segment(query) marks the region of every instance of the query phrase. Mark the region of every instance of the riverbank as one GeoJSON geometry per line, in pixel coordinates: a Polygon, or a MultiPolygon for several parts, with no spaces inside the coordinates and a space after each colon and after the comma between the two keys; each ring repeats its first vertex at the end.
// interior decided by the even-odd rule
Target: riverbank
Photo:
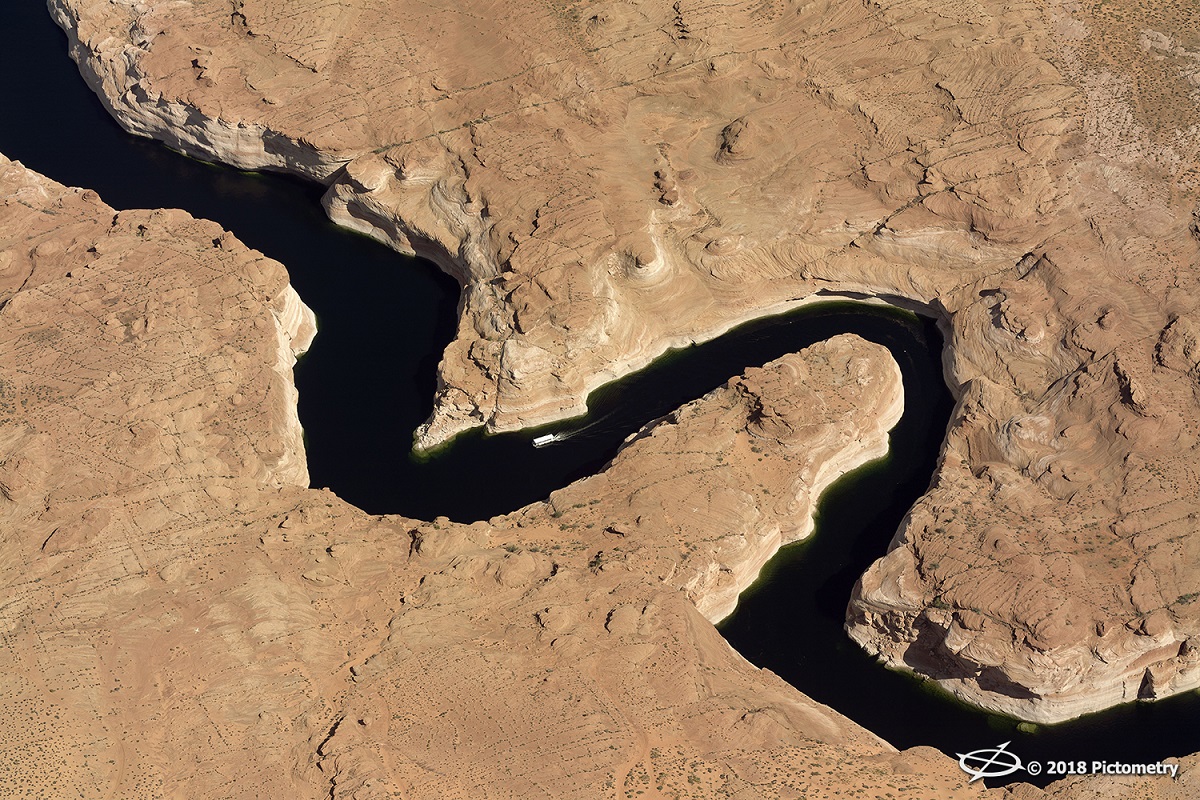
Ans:
{"type": "MultiPolygon", "coordinates": [[[[789,784],[806,783],[832,758],[846,764],[835,783],[886,792],[912,779],[955,795],[958,778],[950,761],[925,750],[899,754],[876,737],[739,658],[676,588],[642,569],[681,543],[622,514],[633,494],[554,513],[562,494],[529,510],[518,527],[366,515],[328,492],[282,483],[295,410],[279,369],[312,335],[311,319],[287,285],[285,271],[213,224],[177,211],[114,211],[90,191],[68,189],[6,162],[0,185],[8,210],[0,219],[4,274],[14,282],[1,307],[0,511],[13,535],[0,542],[1,578],[12,594],[0,617],[12,646],[0,650],[5,762],[0,785],[12,795],[33,789],[49,796],[160,793],[232,797],[352,796],[390,785],[417,799],[486,792],[525,797],[531,784],[566,798],[636,791],[650,770],[662,785],[711,793],[752,784],[760,770],[786,761],[789,784]],[[734,727],[736,743],[708,734],[712,719],[734,727]],[[607,524],[573,524],[584,508],[607,524]],[[186,726],[160,724],[165,715],[197,720],[186,726]],[[694,671],[705,679],[688,686],[678,676],[694,671]],[[203,768],[177,771],[180,758],[203,768]]],[[[652,509],[683,511],[699,498],[662,496],[665,465],[650,457],[651,446],[739,435],[744,447],[696,452],[670,466],[714,475],[714,512],[764,459],[801,457],[782,445],[810,441],[798,425],[818,423],[843,431],[827,443],[837,449],[854,432],[845,415],[858,393],[881,390],[888,357],[880,347],[844,336],[746,375],[625,448],[611,471],[655,476],[627,487],[652,509]],[[795,386],[804,406],[777,402],[746,431],[746,413],[778,379],[795,386]],[[817,387],[826,374],[842,377],[846,396],[817,387]]]]}
{"type": "MultiPolygon", "coordinates": [[[[1192,330],[1186,270],[1171,276],[1171,265],[1195,263],[1188,213],[1152,198],[1135,213],[1118,201],[1143,184],[1137,174],[1113,172],[1113,159],[1089,151],[1076,158],[1038,160],[1061,143],[1053,132],[1030,135],[1048,149],[1022,150],[1021,191],[988,198],[965,190],[986,169],[984,150],[957,151],[961,139],[994,143],[986,122],[964,120],[955,134],[925,140],[937,157],[843,165],[853,188],[878,193],[904,213],[851,215],[827,197],[808,208],[834,209],[834,217],[815,219],[800,202],[794,217],[779,213],[779,197],[792,198],[812,175],[781,175],[775,185],[748,153],[768,154],[770,163],[801,163],[773,150],[770,114],[753,120],[697,133],[697,164],[712,156],[701,144],[721,140],[719,167],[731,174],[741,162],[757,179],[730,178],[721,186],[764,186],[765,195],[735,198],[753,208],[737,237],[706,230],[684,266],[706,270],[718,283],[742,280],[739,271],[791,267],[826,285],[866,275],[871,286],[898,282],[904,296],[940,296],[954,320],[950,374],[964,387],[962,424],[947,441],[945,459],[921,524],[907,527],[897,546],[910,551],[926,610],[945,603],[957,613],[985,609],[1001,638],[1007,634],[1021,649],[988,654],[987,668],[1010,665],[1063,641],[1064,628],[1098,632],[1091,645],[1134,648],[1168,616],[1173,640],[1190,634],[1194,574],[1174,565],[1196,563],[1186,534],[1188,476],[1194,406],[1189,377],[1192,330]],[[969,536],[979,523],[999,525],[1007,535],[988,539],[999,553],[986,567],[1013,591],[990,598],[971,591],[979,544],[969,536]],[[930,255],[968,258],[973,252],[1004,253],[1013,241],[1010,263],[999,258],[983,278],[956,270],[950,261],[930,273],[930,255]],[[1153,242],[1164,251],[1135,270],[1130,262],[1148,253],[1133,245],[1117,261],[1105,242],[1153,242]],[[845,245],[844,260],[825,260],[805,237],[814,230],[845,245]],[[1005,197],[1040,198],[1037,213],[1004,206],[1005,197]],[[885,249],[896,263],[913,258],[898,277],[873,258],[885,249]],[[1064,595],[1103,618],[1090,620],[1059,600],[1064,595]],[[738,254],[761,246],[773,255],[761,261],[738,254]],[[1029,191],[1044,179],[1072,191],[1029,191]],[[1063,508],[1082,521],[1080,530],[1067,529],[1063,508]],[[1018,597],[1048,598],[1046,607],[1022,605],[1018,597]],[[1032,584],[1008,585],[1013,574],[1033,575],[1032,584]],[[1137,575],[1110,567],[1137,563],[1137,575]],[[986,508],[970,508],[974,498],[987,496],[986,508]],[[909,196],[909,177],[923,199],[909,196]],[[1077,188],[1087,202],[1075,206],[1077,188]]],[[[662,263],[631,241],[604,263],[638,286],[662,286],[662,263]]],[[[511,140],[485,140],[497,128],[484,121],[470,133],[480,156],[477,167],[458,138],[449,142],[476,174],[505,163],[511,140]]],[[[1028,70],[1014,78],[1015,96],[1034,87],[1066,102],[1040,54],[1026,48],[1028,70]]],[[[723,208],[721,198],[697,196],[679,168],[690,156],[672,161],[654,183],[672,183],[687,208],[723,208]]],[[[960,640],[932,614],[899,615],[900,623],[932,619],[933,627],[900,627],[899,639],[923,632],[930,651],[960,640]]],[[[487,195],[489,218],[521,221],[521,205],[501,190],[487,195]]],[[[561,207],[537,215],[543,242],[555,230],[578,233],[561,207]]],[[[526,307],[532,331],[544,310],[520,293],[540,288],[514,281],[512,308],[526,307]]],[[[579,324],[564,314],[571,306],[587,309],[588,293],[556,301],[553,324],[579,324]]],[[[587,197],[593,182],[571,184],[554,175],[544,180],[569,198],[587,197]]],[[[604,185],[606,197],[621,199],[625,186],[646,187],[648,178],[604,185]]],[[[535,197],[542,180],[535,173],[521,178],[521,197],[535,197]]],[[[1043,121],[1051,128],[1070,118],[1069,108],[1043,121]]],[[[1069,672],[1033,675],[1052,686],[1069,672]]],[[[729,80],[743,86],[748,78],[735,64],[729,80]]],[[[564,274],[561,270],[542,277],[552,290],[564,274]]],[[[526,250],[527,265],[551,263],[526,250]]],[[[705,174],[703,184],[716,186],[722,177],[705,174]]],[[[588,163],[582,158],[559,159],[566,166],[588,163]]],[[[631,126],[649,118],[634,109],[631,126]]],[[[673,189],[654,190],[668,201],[673,189]]],[[[484,363],[495,355],[476,349],[484,363]]],[[[845,65],[825,64],[835,74],[845,65]]]]}

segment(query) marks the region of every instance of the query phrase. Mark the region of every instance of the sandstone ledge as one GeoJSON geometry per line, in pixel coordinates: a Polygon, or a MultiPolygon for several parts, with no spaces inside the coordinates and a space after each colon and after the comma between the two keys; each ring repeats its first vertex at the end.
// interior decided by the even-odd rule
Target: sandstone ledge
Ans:
{"type": "Polygon", "coordinates": [[[282,270],[213,225],[179,212],[113,211],[89,191],[66,189],[7,161],[0,162],[0,517],[0,577],[8,601],[0,608],[0,706],[4,713],[0,785],[7,796],[439,798],[490,796],[758,798],[897,794],[913,798],[1080,799],[1135,789],[1157,799],[1196,794],[1196,757],[1183,760],[1179,779],[1090,778],[1061,782],[1045,792],[1021,785],[1002,791],[968,787],[953,761],[925,747],[900,752],[733,653],[682,592],[714,561],[733,566],[754,542],[723,531],[807,525],[807,493],[873,422],[855,413],[865,403],[880,428],[894,406],[895,366],[880,348],[844,336],[752,371],[639,434],[606,471],[507,518],[467,526],[365,515],[329,493],[281,483],[276,469],[290,424],[280,368],[313,334],[282,270]]]}
{"type": "Polygon", "coordinates": [[[995,708],[1037,717],[1031,706],[1060,704],[1055,716],[1122,698],[1156,697],[1192,683],[1200,585],[1194,482],[1200,468],[1195,207],[1200,149],[1186,26],[1169,7],[1036,7],[1019,4],[881,3],[827,6],[600,3],[578,16],[547,5],[483,7],[479,18],[399,3],[365,14],[359,4],[284,6],[262,0],[231,10],[221,1],[124,3],[55,0],[86,73],[126,124],[219,159],[289,168],[330,181],[330,213],[403,249],[428,253],[463,283],[459,333],[442,360],[436,412],[417,440],[427,447],[473,425],[509,428],[579,412],[591,382],[613,365],[629,369],[673,347],[823,290],[895,296],[944,309],[951,328],[946,374],[962,398],[933,488],[850,610],[855,635],[897,663],[962,683],[961,691],[995,708]],[[872,580],[903,574],[904,592],[874,590],[872,580]],[[287,144],[267,159],[261,131],[277,132],[287,144]]]}
{"type": "Polygon", "coordinates": [[[286,272],[215,226],[177,211],[112,211],[91,192],[64,188],[5,160],[0,163],[0,388],[0,519],[0,575],[8,600],[0,610],[0,706],[4,711],[2,791],[8,796],[382,797],[506,796],[633,797],[652,779],[666,792],[705,797],[751,792],[775,780],[781,797],[824,782],[827,764],[840,764],[834,786],[887,793],[915,784],[928,797],[969,797],[952,762],[924,747],[903,753],[736,655],[680,589],[706,602],[711,563],[739,565],[761,523],[792,531],[805,528],[811,488],[826,478],[863,430],[877,440],[897,409],[897,370],[885,351],[844,336],[740,377],[632,440],[607,471],[511,517],[469,526],[366,515],[328,493],[290,484],[304,455],[292,453],[295,395],[284,390],[292,358],[312,337],[311,317],[287,285],[286,272]],[[754,491],[775,489],[778,505],[758,511],[754,491]],[[668,467],[701,472],[663,482],[668,467]],[[556,510],[582,490],[589,502],[556,510]]]}

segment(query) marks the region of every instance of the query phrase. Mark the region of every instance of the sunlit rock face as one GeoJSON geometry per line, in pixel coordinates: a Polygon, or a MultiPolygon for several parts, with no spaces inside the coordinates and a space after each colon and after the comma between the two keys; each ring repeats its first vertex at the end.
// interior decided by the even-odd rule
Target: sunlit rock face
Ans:
{"type": "Polygon", "coordinates": [[[949,331],[946,378],[960,400],[936,479],[883,560],[865,576],[847,614],[851,635],[892,663],[938,677],[963,698],[1032,719],[1059,719],[1135,697],[1160,697],[1195,685],[1200,576],[1196,526],[1196,300],[1198,151],[1194,21],[1176,10],[1120,4],[1089,9],[1003,3],[695,3],[473,4],[470,15],[455,7],[270,2],[118,3],[51,0],[83,72],[125,126],[195,155],[246,167],[286,169],[327,182],[326,206],[335,220],[437,262],[463,284],[459,331],[443,356],[435,414],[417,434],[417,447],[430,448],[473,426],[509,429],[580,413],[588,391],[676,346],[714,336],[739,321],[786,308],[821,290],[908,299],[940,313],[949,331]]]}
{"type": "Polygon", "coordinates": [[[367,515],[326,491],[306,489],[291,379],[291,360],[313,337],[312,316],[289,285],[286,271],[215,225],[179,211],[114,211],[91,191],[66,188],[0,159],[0,578],[6,588],[0,615],[0,705],[5,717],[0,793],[7,796],[314,798],[636,795],[651,778],[672,794],[752,793],[766,779],[791,794],[819,785],[893,794],[914,781],[948,797],[965,795],[954,763],[926,747],[902,753],[734,653],[704,616],[732,600],[773,548],[808,531],[815,497],[833,475],[881,452],[902,403],[898,367],[881,346],[845,335],[747,372],[635,435],[607,470],[512,515],[472,525],[367,515]]]}

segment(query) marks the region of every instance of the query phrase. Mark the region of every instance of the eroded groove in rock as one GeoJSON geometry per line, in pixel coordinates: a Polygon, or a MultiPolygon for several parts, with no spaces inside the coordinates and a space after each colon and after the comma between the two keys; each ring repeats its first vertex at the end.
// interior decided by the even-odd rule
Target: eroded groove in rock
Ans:
{"type": "Polygon", "coordinates": [[[1195,358],[1198,156],[1194,41],[1177,9],[1124,4],[1071,8],[1032,3],[697,3],[472,4],[472,9],[318,4],[295,16],[268,2],[174,4],[54,0],[85,72],[128,126],[218,159],[294,169],[332,182],[325,201],[334,219],[436,260],[463,282],[462,320],[443,360],[437,408],[417,443],[429,448],[472,426],[509,429],[580,413],[589,388],[645,364],[666,349],[716,335],[738,321],[782,309],[822,289],[904,297],[944,308],[952,326],[947,374],[962,399],[937,478],[888,556],[867,575],[851,611],[851,634],[894,664],[924,670],[970,701],[1032,719],[1060,719],[1149,693],[1159,697],[1196,686],[1200,541],[1195,534],[1198,408],[1195,358]]]}
{"type": "Polygon", "coordinates": [[[897,366],[882,348],[845,335],[751,371],[674,414],[630,443],[608,470],[510,516],[471,525],[369,516],[327,492],[296,486],[286,457],[295,396],[285,391],[291,355],[311,340],[311,322],[282,269],[216,226],[178,211],[112,211],[92,192],[64,188],[6,160],[0,170],[0,253],[5,254],[0,314],[0,531],[0,637],[0,705],[5,711],[0,789],[6,796],[375,797],[521,796],[601,797],[642,792],[651,778],[668,793],[746,793],[772,780],[792,793],[821,784],[886,794],[914,782],[950,797],[966,797],[954,762],[924,747],[902,753],[734,653],[697,608],[728,602],[767,549],[808,529],[814,494],[833,474],[875,453],[899,409],[897,366]]]}

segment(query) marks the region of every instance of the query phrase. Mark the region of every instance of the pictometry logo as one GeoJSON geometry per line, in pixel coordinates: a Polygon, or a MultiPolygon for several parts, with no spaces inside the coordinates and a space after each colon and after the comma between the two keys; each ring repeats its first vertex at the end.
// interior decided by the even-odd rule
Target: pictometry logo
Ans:
{"type": "Polygon", "coordinates": [[[1179,764],[1161,761],[1137,763],[1133,762],[1083,759],[1069,760],[1025,761],[1007,749],[1012,742],[1008,741],[993,748],[978,749],[967,753],[957,754],[960,768],[971,777],[969,783],[973,783],[982,778],[1001,778],[1022,770],[1032,777],[1042,773],[1043,767],[1048,777],[1091,775],[1168,775],[1175,780],[1179,770],[1179,764]]]}
{"type": "MultiPolygon", "coordinates": [[[[982,778],[1003,777],[1026,768],[1019,756],[1007,750],[1011,740],[989,749],[979,749],[963,754],[958,754],[960,768],[971,776],[970,784],[982,778]]],[[[1040,771],[1040,766],[1034,762],[1029,765],[1028,771],[1033,775],[1040,771]]]]}

